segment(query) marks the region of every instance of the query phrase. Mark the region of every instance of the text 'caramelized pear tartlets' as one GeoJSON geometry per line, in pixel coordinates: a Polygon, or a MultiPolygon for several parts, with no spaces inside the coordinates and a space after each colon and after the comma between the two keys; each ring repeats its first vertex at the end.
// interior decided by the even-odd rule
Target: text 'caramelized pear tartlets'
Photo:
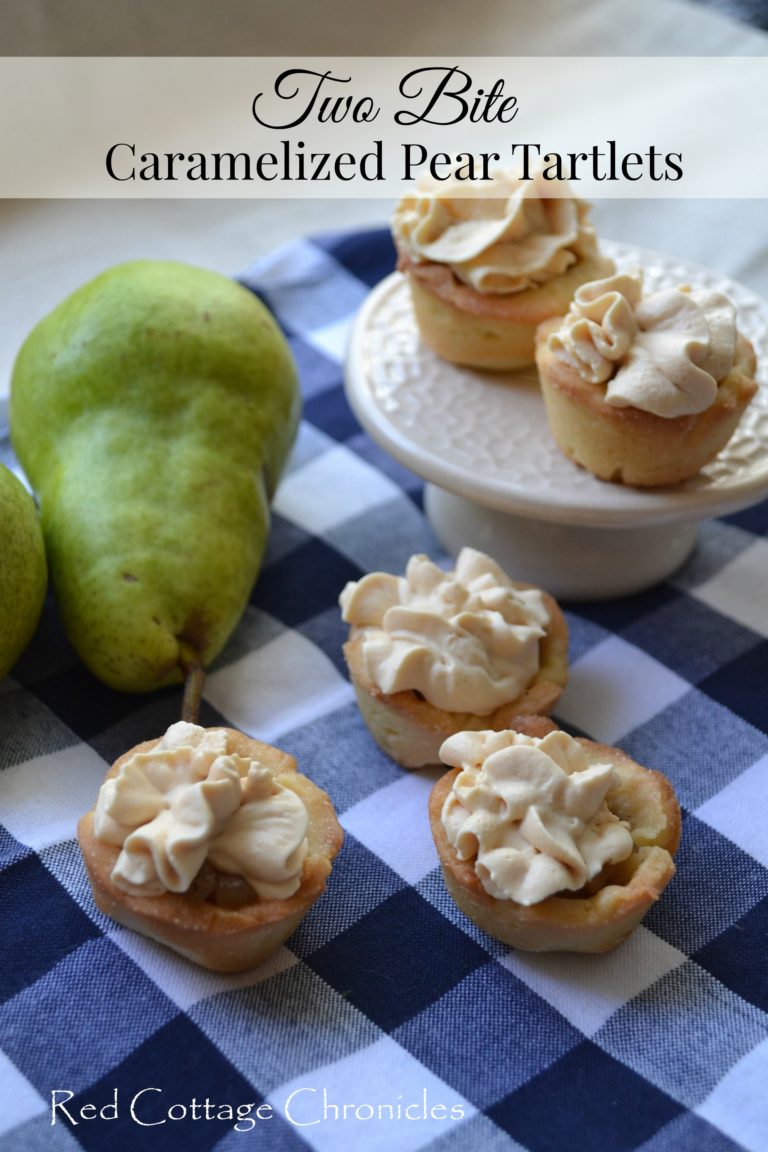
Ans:
{"type": "Polygon", "coordinates": [[[536,334],[536,358],[550,430],[563,454],[601,479],[644,487],[678,484],[699,472],[728,442],[756,391],[754,350],[737,328],[735,308],[725,295],[712,289],[668,288],[643,296],[641,276],[621,274],[580,287],[566,316],[543,323],[536,334]]]}
{"type": "Polygon", "coordinates": [[[467,547],[458,556],[454,571],[444,571],[422,554],[411,557],[403,577],[375,572],[347,585],[340,596],[343,618],[352,626],[344,651],[363,718],[382,749],[403,767],[414,768],[439,763],[439,746],[453,733],[469,729],[509,728],[512,718],[522,714],[550,714],[567,682],[568,633],[565,618],[553,598],[535,587],[512,581],[490,557],[467,547]]]}
{"type": "Polygon", "coordinates": [[[670,782],[661,774],[642,767],[616,748],[567,735],[543,717],[521,718],[515,731],[458,733],[445,742],[440,755],[452,769],[435,784],[429,801],[430,823],[447,888],[459,909],[488,934],[513,947],[530,951],[608,952],[627,937],[664,890],[676,870],[672,859],[680,838],[680,811],[670,782]]]}
{"type": "Polygon", "coordinates": [[[572,196],[566,183],[546,180],[539,170],[526,182],[517,173],[498,171],[482,184],[469,187],[459,179],[437,182],[418,181],[416,190],[399,202],[391,223],[398,254],[398,268],[408,276],[416,320],[424,343],[445,360],[468,367],[508,371],[528,366],[534,362],[534,338],[537,324],[566,310],[578,285],[613,272],[614,263],[600,253],[586,202],[572,196]]]}
{"type": "Polygon", "coordinates": [[[292,756],[231,729],[206,729],[182,722],[172,726],[162,739],[140,744],[116,761],[101,788],[95,808],[80,819],[78,835],[97,906],[112,919],[167,946],[206,968],[222,972],[244,971],[265,961],[294,930],[323,891],[344,837],[328,795],[299,772],[292,756]]]}

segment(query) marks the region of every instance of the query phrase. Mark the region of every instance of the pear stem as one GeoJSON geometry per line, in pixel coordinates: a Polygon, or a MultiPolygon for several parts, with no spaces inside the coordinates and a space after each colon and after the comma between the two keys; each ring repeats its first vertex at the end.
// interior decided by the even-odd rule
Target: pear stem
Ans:
{"type": "Polygon", "coordinates": [[[189,723],[198,724],[199,711],[206,675],[205,670],[198,654],[185,646],[180,655],[179,663],[185,679],[181,713],[181,719],[189,723]]]}

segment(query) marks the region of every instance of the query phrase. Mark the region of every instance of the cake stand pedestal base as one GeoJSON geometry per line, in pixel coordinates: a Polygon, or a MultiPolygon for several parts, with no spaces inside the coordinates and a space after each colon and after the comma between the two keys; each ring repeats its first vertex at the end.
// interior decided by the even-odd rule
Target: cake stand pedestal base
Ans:
{"type": "Polygon", "coordinates": [[[492,555],[512,578],[537,585],[557,598],[585,601],[623,596],[645,590],[665,579],[681,566],[695,546],[698,534],[698,522],[686,521],[628,527],[594,527],[538,520],[485,507],[432,484],[425,485],[425,509],[432,528],[445,549],[454,555],[465,545],[492,555]]]}

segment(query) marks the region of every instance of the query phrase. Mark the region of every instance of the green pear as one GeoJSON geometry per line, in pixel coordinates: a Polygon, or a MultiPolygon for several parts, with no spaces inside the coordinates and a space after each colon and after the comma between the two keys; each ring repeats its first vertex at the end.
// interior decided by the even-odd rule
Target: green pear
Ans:
{"type": "Polygon", "coordinates": [[[270,314],[249,290],[218,274],[172,262],[137,261],[112,268],[71,294],[30,333],[18,356],[12,377],[10,415],[12,444],[38,496],[53,588],[66,632],[85,664],[105,683],[122,691],[145,692],[180,680],[191,665],[207,665],[221,650],[242,615],[259,569],[269,530],[269,502],[295,436],[300,412],[297,373],[286,342],[270,314]]]}
{"type": "Polygon", "coordinates": [[[42,530],[34,501],[21,482],[4,466],[0,465],[0,605],[0,680],[12,668],[32,637],[38,623],[44,601],[47,583],[47,572],[42,530]]]}

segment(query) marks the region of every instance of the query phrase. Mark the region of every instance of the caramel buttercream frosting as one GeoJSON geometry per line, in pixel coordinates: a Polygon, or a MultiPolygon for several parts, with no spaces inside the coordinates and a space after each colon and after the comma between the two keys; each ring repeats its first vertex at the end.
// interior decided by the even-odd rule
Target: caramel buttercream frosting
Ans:
{"type": "Polygon", "coordinates": [[[559,892],[580,890],[608,864],[620,863],[632,854],[633,842],[628,826],[609,810],[605,798],[615,779],[612,763],[588,763],[584,750],[565,732],[554,731],[540,739],[512,731],[494,732],[459,732],[444,743],[439,754],[444,763],[460,770],[443,805],[441,817],[446,836],[461,861],[472,861],[483,888],[491,896],[530,907],[559,892]]]}
{"type": "Polygon", "coordinates": [[[644,295],[640,273],[604,277],[578,287],[568,311],[539,325],[536,334],[536,359],[550,431],[565,455],[601,479],[644,487],[678,484],[695,475],[726,446],[757,389],[755,350],[737,327],[735,305],[721,292],[705,287],[669,287],[644,295]]]}
{"type": "Polygon", "coordinates": [[[95,804],[78,822],[78,837],[96,905],[104,914],[209,969],[222,972],[242,971],[262,963],[289,937],[324,890],[344,837],[329,796],[297,769],[296,761],[289,754],[228,727],[207,729],[183,722],[173,725],[162,738],[144,742],[124,754],[110,767],[95,804]]]}
{"type": "Polygon", "coordinates": [[[599,953],[614,948],[633,931],[676,873],[673,858],[680,839],[680,811],[670,781],[660,773],[641,766],[617,748],[570,736],[542,716],[519,717],[509,731],[456,732],[441,746],[441,757],[450,769],[434,784],[429,801],[430,826],[447,889],[460,910],[485,932],[515,949],[599,953]]]}
{"type": "Polygon", "coordinates": [[[566,273],[578,260],[595,258],[597,251],[596,235],[589,221],[589,204],[573,196],[564,181],[554,197],[551,183],[538,171],[530,181],[522,182],[514,172],[496,171],[489,182],[473,187],[472,195],[467,195],[466,185],[454,179],[446,182],[419,180],[415,192],[402,199],[393,215],[393,232],[400,253],[415,263],[430,262],[447,266],[460,281],[482,294],[513,294],[538,286],[566,273]]]}
{"type": "Polygon", "coordinates": [[[534,361],[534,337],[537,326],[548,318],[564,314],[578,285],[613,272],[613,262],[602,255],[589,219],[589,204],[573,195],[566,181],[549,181],[539,169],[529,181],[510,171],[495,171],[487,181],[469,187],[456,176],[446,181],[422,180],[398,204],[391,223],[398,254],[398,269],[408,276],[413,311],[423,342],[444,360],[468,367],[498,371],[524,368],[534,361]]]}
{"type": "Polygon", "coordinates": [[[114,884],[129,895],[157,896],[165,892],[187,893],[206,860],[220,872],[241,876],[261,899],[286,899],[298,890],[307,849],[308,813],[299,795],[278,781],[270,768],[231,750],[226,729],[206,729],[179,721],[149,750],[136,752],[122,763],[118,772],[102,784],[95,809],[94,830],[98,839],[120,849],[110,876],[114,884]]]}
{"type": "Polygon", "coordinates": [[[631,406],[667,419],[701,413],[715,402],[718,385],[734,367],[737,339],[735,305],[721,292],[706,288],[672,287],[644,296],[641,274],[621,274],[580,286],[561,327],[549,336],[549,348],[575,368],[586,382],[606,385],[605,403],[615,407],[631,406]]]}
{"type": "Polygon", "coordinates": [[[523,691],[539,670],[539,646],[550,618],[541,591],[516,587],[492,559],[468,547],[460,552],[454,571],[444,571],[422,554],[411,557],[403,577],[377,572],[346,586],[340,597],[343,619],[362,631],[362,654],[369,676],[380,691],[388,695],[408,690],[417,691],[427,702],[445,711],[488,714],[523,691]]]}
{"type": "Polygon", "coordinates": [[[551,713],[562,692],[568,677],[568,628],[556,600],[539,588],[511,580],[494,560],[473,548],[463,548],[453,570],[445,571],[423,555],[412,556],[402,577],[376,572],[346,586],[340,597],[343,618],[351,625],[344,652],[361,713],[372,735],[386,753],[404,767],[413,768],[439,763],[439,747],[448,736],[458,731],[508,728],[515,716],[551,713]]]}

